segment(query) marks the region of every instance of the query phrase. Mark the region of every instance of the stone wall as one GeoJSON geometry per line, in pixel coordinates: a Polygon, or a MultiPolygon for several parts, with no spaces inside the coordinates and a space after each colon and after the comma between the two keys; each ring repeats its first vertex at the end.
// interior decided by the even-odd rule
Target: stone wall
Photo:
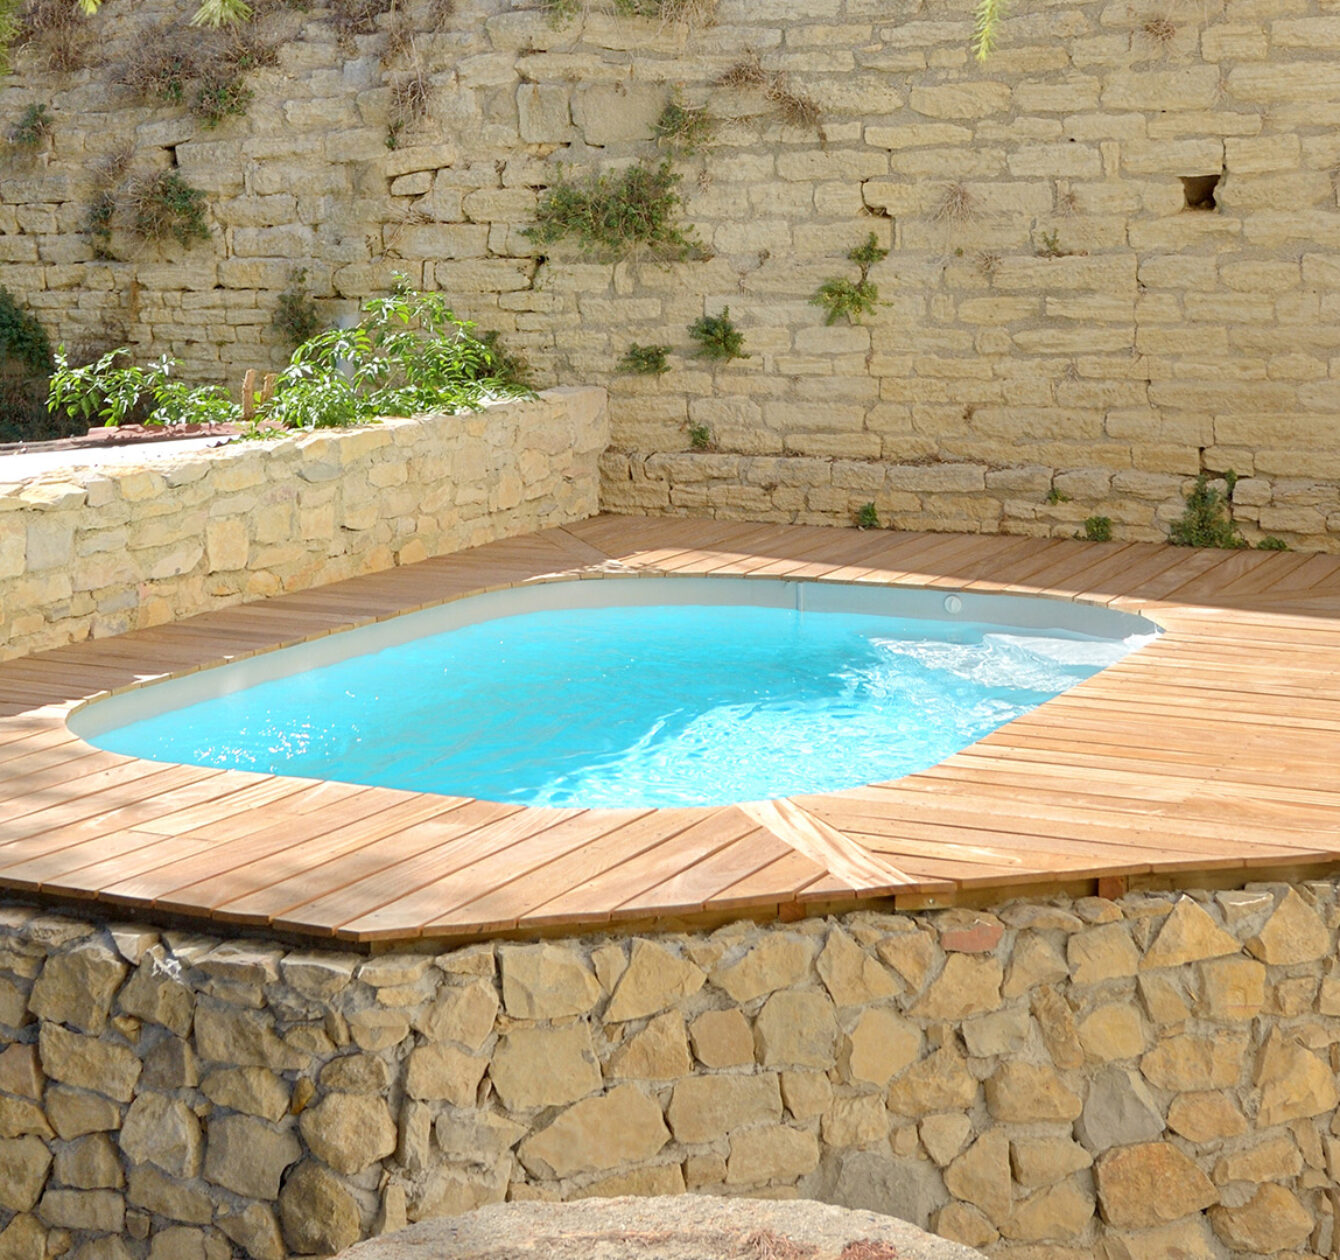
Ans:
{"type": "Polygon", "coordinates": [[[329,1253],[371,1233],[495,1201],[682,1192],[809,1198],[887,1212],[1013,1260],[1200,1260],[1266,1254],[1333,1256],[1340,1017],[1335,884],[1223,892],[1010,902],[992,912],[862,913],[783,924],[740,923],[707,933],[474,945],[445,952],[350,955],[129,925],[102,926],[10,904],[0,916],[0,1254],[9,1260],[225,1259],[232,1249],[262,1260],[329,1253]]]}
{"type": "Polygon", "coordinates": [[[609,439],[605,393],[591,388],[550,390],[536,400],[493,405],[478,413],[387,420],[358,430],[331,430],[126,463],[68,469],[7,483],[0,466],[0,658],[162,623],[245,600],[289,592],[590,517],[598,510],[598,457],[609,439]]]}
{"type": "Polygon", "coordinates": [[[271,4],[262,22],[282,41],[276,66],[253,72],[250,111],[210,129],[180,106],[156,104],[116,81],[136,52],[174,37],[195,0],[108,3],[69,39],[91,67],[52,73],[53,36],[22,49],[0,91],[0,125],[39,100],[52,106],[55,133],[30,158],[10,149],[0,187],[0,282],[25,299],[59,337],[86,345],[120,340],[181,357],[195,376],[230,380],[283,358],[271,314],[293,266],[302,265],[327,315],[347,315],[399,270],[507,337],[547,379],[609,385],[614,449],[604,464],[604,503],[611,509],[846,523],[864,502],[895,526],[1069,535],[1091,514],[1111,517],[1117,537],[1159,539],[1195,473],[1236,470],[1238,516],[1251,540],[1270,532],[1301,548],[1340,549],[1340,211],[1337,207],[1340,20],[1329,0],[1167,0],[1012,7],[988,62],[971,59],[969,0],[719,0],[716,24],[695,29],[613,14],[600,2],[569,23],[504,0],[409,0],[413,40],[384,13],[374,34],[350,33],[350,3],[300,12],[271,4]],[[587,260],[565,242],[539,251],[521,233],[562,163],[578,175],[660,155],[652,127],[674,89],[721,120],[709,146],[675,165],[704,257],[675,264],[587,260]],[[211,240],[188,248],[139,240],[124,201],[136,178],[173,166],[208,196],[211,240]],[[871,272],[884,304],[862,324],[828,326],[810,299],[826,278],[857,276],[844,254],[872,231],[893,252],[871,272]],[[820,108],[819,126],[786,125],[766,91],[713,85],[750,54],[820,108]],[[717,368],[692,356],[686,325],[728,305],[752,357],[717,368]],[[386,146],[393,89],[423,72],[429,114],[386,146]],[[671,345],[671,371],[659,377],[617,375],[616,363],[632,342],[671,345]],[[106,249],[81,230],[97,190],[114,187],[121,202],[106,249]],[[1216,177],[1213,209],[1190,209],[1183,178],[1216,177]],[[100,162],[128,145],[130,167],[111,175],[100,162]],[[715,450],[691,451],[690,426],[715,450]]]}

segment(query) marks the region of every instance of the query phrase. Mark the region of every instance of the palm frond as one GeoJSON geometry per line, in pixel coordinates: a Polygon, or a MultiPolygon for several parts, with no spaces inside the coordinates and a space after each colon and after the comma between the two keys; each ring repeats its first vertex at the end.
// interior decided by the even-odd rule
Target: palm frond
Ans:
{"type": "MultiPolygon", "coordinates": [[[[243,0],[203,0],[190,22],[191,25],[215,28],[248,20],[252,14],[251,6],[243,0]]],[[[82,4],[88,0],[81,0],[82,4]]]]}
{"type": "Polygon", "coordinates": [[[973,40],[973,52],[977,61],[985,62],[995,47],[998,26],[1005,8],[1005,0],[979,0],[975,12],[975,26],[973,40]]]}

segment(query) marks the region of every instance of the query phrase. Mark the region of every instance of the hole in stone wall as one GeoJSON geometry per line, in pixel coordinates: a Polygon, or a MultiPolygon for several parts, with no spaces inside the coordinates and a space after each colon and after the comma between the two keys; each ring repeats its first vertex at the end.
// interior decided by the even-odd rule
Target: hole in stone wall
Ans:
{"type": "Polygon", "coordinates": [[[1201,211],[1214,211],[1217,207],[1214,193],[1221,176],[1219,174],[1180,177],[1184,188],[1185,205],[1187,209],[1201,211]]]}

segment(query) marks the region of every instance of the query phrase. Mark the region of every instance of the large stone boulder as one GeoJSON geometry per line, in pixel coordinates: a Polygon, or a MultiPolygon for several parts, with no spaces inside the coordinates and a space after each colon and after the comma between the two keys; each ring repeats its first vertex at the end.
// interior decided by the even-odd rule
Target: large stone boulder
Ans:
{"type": "Polygon", "coordinates": [[[490,1205],[457,1217],[431,1220],[354,1245],[340,1254],[342,1260],[494,1260],[505,1252],[509,1257],[554,1260],[696,1260],[765,1260],[769,1257],[786,1257],[790,1260],[985,1260],[980,1251],[933,1236],[897,1218],[802,1200],[779,1202],[686,1195],[644,1198],[627,1197],[566,1203],[524,1202],[490,1205]]]}

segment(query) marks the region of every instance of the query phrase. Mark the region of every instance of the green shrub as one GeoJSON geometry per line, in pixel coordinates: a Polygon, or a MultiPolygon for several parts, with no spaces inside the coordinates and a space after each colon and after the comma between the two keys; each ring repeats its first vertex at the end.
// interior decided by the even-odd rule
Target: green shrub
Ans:
{"type": "Polygon", "coordinates": [[[869,278],[869,271],[872,266],[887,257],[889,251],[880,247],[876,235],[872,232],[863,244],[848,251],[847,258],[858,265],[860,272],[859,278],[853,281],[843,277],[829,278],[810,299],[811,304],[819,305],[826,310],[826,325],[832,325],[839,318],[845,316],[849,323],[855,324],[861,315],[873,313],[878,301],[878,288],[869,278]]]}
{"type": "Polygon", "coordinates": [[[8,290],[0,285],[0,360],[8,360],[20,366],[25,373],[32,376],[42,376],[49,372],[53,363],[52,349],[46,332],[34,316],[21,308],[8,290]]]}
{"type": "Polygon", "coordinates": [[[135,184],[131,192],[135,228],[144,237],[154,240],[171,238],[187,246],[197,240],[208,240],[210,233],[205,217],[206,203],[204,193],[190,186],[177,169],[170,169],[135,184]]]}
{"type": "Polygon", "coordinates": [[[207,129],[216,127],[227,117],[245,115],[255,93],[248,87],[239,71],[223,63],[218,63],[207,68],[192,100],[191,109],[203,122],[207,129]]]}
{"type": "Polygon", "coordinates": [[[690,449],[697,451],[707,451],[713,448],[713,437],[711,429],[707,424],[690,424],[688,431],[690,449]]]}
{"type": "Polygon", "coordinates": [[[1231,498],[1237,477],[1231,470],[1225,474],[1226,491],[1222,492],[1208,484],[1208,474],[1202,472],[1197,478],[1194,487],[1185,497],[1185,509],[1182,516],[1170,526],[1169,540],[1173,545],[1230,549],[1239,549],[1248,545],[1233,520],[1231,498]]]}
{"type": "Polygon", "coordinates": [[[654,131],[658,144],[674,153],[688,155],[700,151],[711,140],[717,125],[717,119],[703,106],[686,106],[677,92],[666,105],[655,123],[654,131]]]}
{"type": "Polygon", "coordinates": [[[279,294],[272,324],[282,335],[286,344],[295,348],[316,334],[323,326],[315,305],[306,285],[307,273],[305,268],[294,268],[289,272],[287,288],[279,294]]]}
{"type": "Polygon", "coordinates": [[[526,395],[530,390],[513,382],[515,364],[497,344],[473,334],[474,324],[456,318],[440,294],[413,291],[402,279],[391,297],[365,302],[363,319],[354,328],[325,330],[295,349],[290,365],[279,375],[272,400],[258,413],[258,420],[288,428],[313,428],[354,423],[382,416],[399,416],[477,408],[490,398],[526,395]]]}
{"type": "Polygon", "coordinates": [[[538,205],[536,224],[522,232],[539,244],[547,244],[572,236],[588,252],[610,258],[623,258],[644,251],[663,259],[685,259],[699,247],[692,234],[677,225],[674,218],[684,205],[677,189],[680,179],[667,160],[655,166],[643,163],[612,173],[596,173],[577,183],[562,178],[544,194],[538,205]]]}
{"type": "Polygon", "coordinates": [[[33,152],[40,148],[44,141],[52,135],[54,127],[54,118],[44,103],[34,103],[28,105],[15,123],[8,131],[7,138],[10,145],[14,148],[29,152],[33,152]]]}
{"type": "Polygon", "coordinates": [[[745,359],[752,357],[743,352],[744,337],[730,319],[729,308],[725,307],[719,315],[704,315],[688,327],[688,334],[700,345],[695,355],[716,361],[727,362],[736,358],[745,359]]]}
{"type": "Polygon", "coordinates": [[[1113,523],[1110,517],[1094,515],[1088,518],[1083,523],[1083,536],[1085,540],[1093,542],[1111,542],[1113,523]]]}
{"type": "Polygon", "coordinates": [[[665,345],[650,345],[644,346],[634,342],[627,349],[617,365],[617,370],[626,373],[649,375],[658,375],[667,372],[669,367],[666,357],[672,347],[665,345]]]}
{"type": "Polygon", "coordinates": [[[826,312],[825,325],[832,325],[840,318],[845,316],[849,323],[855,324],[861,315],[873,313],[878,299],[878,289],[874,284],[864,279],[856,282],[840,277],[826,280],[811,298],[810,303],[823,307],[826,312]]]}
{"type": "Polygon", "coordinates": [[[147,366],[116,366],[130,354],[125,346],[109,351],[89,365],[71,366],[63,347],[55,353],[56,368],[51,378],[47,409],[55,412],[58,408],[85,420],[99,419],[107,426],[115,426],[134,418],[141,410],[147,409],[147,424],[225,423],[239,419],[242,409],[230,400],[226,390],[218,386],[191,387],[172,377],[178,362],[165,355],[147,366]]]}
{"type": "Polygon", "coordinates": [[[497,330],[487,330],[474,333],[488,353],[487,376],[505,390],[529,392],[534,384],[531,366],[525,357],[507,346],[502,334],[497,330]]]}
{"type": "Polygon", "coordinates": [[[856,511],[855,522],[858,528],[865,529],[875,529],[880,527],[880,521],[875,503],[871,501],[864,504],[856,511]]]}
{"type": "Polygon", "coordinates": [[[1282,539],[1276,536],[1268,535],[1260,539],[1256,544],[1256,549],[1266,551],[1285,551],[1289,550],[1288,544],[1282,539]]]}

